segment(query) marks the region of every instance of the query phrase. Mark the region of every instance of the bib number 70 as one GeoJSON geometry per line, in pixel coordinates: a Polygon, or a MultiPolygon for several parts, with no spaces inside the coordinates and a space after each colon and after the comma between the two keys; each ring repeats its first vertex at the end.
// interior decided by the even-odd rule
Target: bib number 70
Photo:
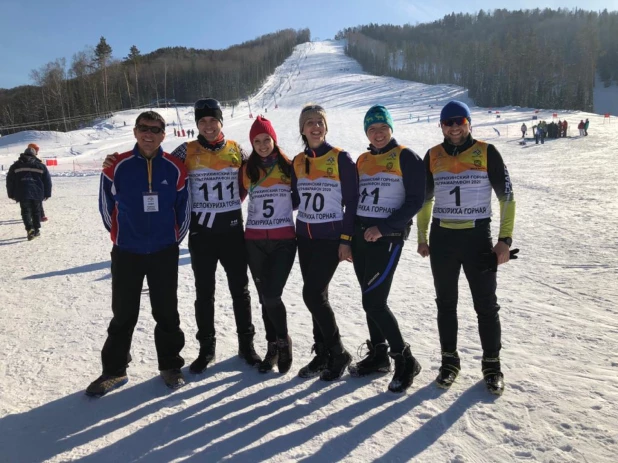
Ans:
{"type": "Polygon", "coordinates": [[[301,194],[305,199],[304,209],[307,210],[311,208],[315,212],[321,212],[324,207],[324,198],[323,194],[319,193],[313,193],[306,192],[301,194]]]}

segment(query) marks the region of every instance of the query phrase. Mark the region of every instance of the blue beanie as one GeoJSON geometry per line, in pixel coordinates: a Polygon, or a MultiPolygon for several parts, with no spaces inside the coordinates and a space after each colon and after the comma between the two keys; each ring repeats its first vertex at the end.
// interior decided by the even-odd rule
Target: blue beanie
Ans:
{"type": "Polygon", "coordinates": [[[391,129],[391,131],[394,131],[393,122],[391,115],[385,107],[381,105],[373,105],[367,112],[364,118],[364,130],[366,134],[368,129],[372,124],[379,123],[384,123],[388,125],[391,129]]]}
{"type": "Polygon", "coordinates": [[[445,105],[442,110],[440,116],[440,121],[450,119],[456,117],[466,117],[470,123],[471,121],[471,114],[468,106],[464,103],[456,100],[452,100],[445,105]]]}

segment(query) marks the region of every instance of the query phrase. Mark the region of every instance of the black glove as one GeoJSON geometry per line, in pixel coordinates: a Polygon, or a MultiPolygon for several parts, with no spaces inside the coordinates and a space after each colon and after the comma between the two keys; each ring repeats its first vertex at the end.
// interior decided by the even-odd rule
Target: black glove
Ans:
{"type": "MultiPolygon", "coordinates": [[[[478,267],[482,273],[489,272],[487,271],[497,272],[498,265],[497,260],[497,255],[493,252],[481,254],[478,267]]],[[[510,261],[518,258],[517,253],[518,255],[519,249],[518,248],[510,250],[510,261]]]]}

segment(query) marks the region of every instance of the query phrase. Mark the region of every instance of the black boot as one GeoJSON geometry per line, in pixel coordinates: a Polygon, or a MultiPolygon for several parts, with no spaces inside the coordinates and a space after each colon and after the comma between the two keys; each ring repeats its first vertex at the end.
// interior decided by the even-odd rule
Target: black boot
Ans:
{"type": "Polygon", "coordinates": [[[248,365],[253,366],[259,364],[262,360],[256,352],[254,347],[253,340],[255,334],[253,331],[248,333],[238,334],[239,348],[238,355],[245,360],[248,365]]]}
{"type": "Polygon", "coordinates": [[[422,368],[415,358],[411,354],[410,346],[407,343],[406,346],[401,353],[390,353],[389,355],[394,359],[395,365],[395,372],[393,378],[388,387],[391,392],[404,392],[412,385],[414,377],[416,377],[420,372],[422,368]]]}
{"type": "Polygon", "coordinates": [[[215,357],[216,341],[215,335],[207,337],[203,342],[200,343],[200,350],[199,355],[195,361],[190,365],[189,369],[191,373],[196,374],[200,374],[204,372],[209,364],[214,361],[215,357]]]}
{"type": "MultiPolygon", "coordinates": [[[[350,365],[348,369],[351,376],[358,377],[369,375],[373,373],[386,373],[390,371],[390,359],[388,355],[388,345],[385,343],[381,343],[373,345],[369,339],[366,342],[368,349],[364,359],[356,363],[350,365]]],[[[359,356],[363,346],[362,344],[359,348],[359,356]]]]}
{"type": "Polygon", "coordinates": [[[329,359],[329,353],[326,347],[323,343],[315,343],[312,348],[312,352],[315,352],[315,356],[310,363],[299,370],[298,376],[302,378],[309,378],[317,376],[327,367],[329,359]]]}
{"type": "Polygon", "coordinates": [[[290,369],[293,361],[292,348],[292,339],[288,336],[285,338],[278,338],[277,341],[278,363],[277,364],[279,373],[283,374],[287,373],[290,369]]]}
{"type": "Polygon", "coordinates": [[[332,381],[341,377],[346,369],[350,364],[353,358],[340,342],[330,349],[330,355],[328,361],[327,368],[322,371],[319,378],[324,381],[332,381]]]}
{"type": "Polygon", "coordinates": [[[166,386],[171,389],[177,389],[185,385],[185,380],[183,375],[180,369],[170,369],[166,370],[162,370],[160,373],[166,386]]]}
{"type": "Polygon", "coordinates": [[[504,376],[501,370],[499,355],[494,356],[483,356],[482,363],[482,370],[485,382],[488,389],[492,394],[501,395],[504,391],[504,376]]]}
{"type": "Polygon", "coordinates": [[[278,360],[277,342],[268,342],[267,352],[264,358],[258,367],[258,372],[265,373],[271,371],[278,360]]]}
{"type": "Polygon", "coordinates": [[[447,389],[454,383],[460,371],[460,360],[457,351],[451,352],[442,351],[442,364],[439,370],[439,373],[436,379],[436,383],[440,388],[447,389]]]}

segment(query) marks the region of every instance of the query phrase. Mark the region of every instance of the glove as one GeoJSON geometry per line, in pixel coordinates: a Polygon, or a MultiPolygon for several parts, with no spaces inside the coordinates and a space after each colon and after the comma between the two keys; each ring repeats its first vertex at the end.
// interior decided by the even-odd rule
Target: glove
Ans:
{"type": "MultiPolygon", "coordinates": [[[[481,254],[481,257],[478,266],[481,273],[485,273],[490,271],[496,273],[498,268],[497,259],[497,255],[493,252],[481,254]]],[[[518,258],[517,253],[518,255],[519,249],[517,248],[509,251],[510,260],[514,260],[518,258]]]]}

